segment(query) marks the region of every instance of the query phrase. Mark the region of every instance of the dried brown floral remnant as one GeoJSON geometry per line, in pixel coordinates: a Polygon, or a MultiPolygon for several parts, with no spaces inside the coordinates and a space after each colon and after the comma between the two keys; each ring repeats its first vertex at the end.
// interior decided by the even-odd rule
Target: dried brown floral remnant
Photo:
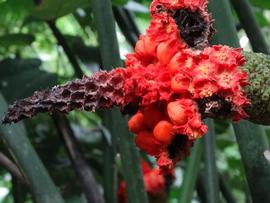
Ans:
{"type": "Polygon", "coordinates": [[[122,73],[121,69],[116,69],[110,72],[102,71],[98,73],[91,77],[85,77],[82,79],[78,79],[63,85],[56,86],[50,90],[42,91],[38,91],[34,93],[34,95],[28,98],[20,100],[11,106],[9,108],[3,120],[3,123],[17,122],[23,119],[32,117],[39,113],[45,112],[49,112],[51,114],[56,112],[67,113],[75,109],[90,111],[94,111],[99,108],[109,108],[115,105],[121,106],[124,100],[124,93],[122,90],[124,81],[123,80],[122,73]]]}

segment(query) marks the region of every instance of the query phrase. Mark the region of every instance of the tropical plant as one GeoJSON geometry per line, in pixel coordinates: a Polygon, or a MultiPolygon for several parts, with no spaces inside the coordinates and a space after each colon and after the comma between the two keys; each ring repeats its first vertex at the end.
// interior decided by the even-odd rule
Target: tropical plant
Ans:
{"type": "Polygon", "coordinates": [[[266,1],[230,0],[211,0],[208,6],[206,0],[177,1],[167,0],[142,1],[114,0],[68,1],[8,0],[0,2],[1,27],[0,34],[0,115],[3,119],[3,123],[20,122],[16,124],[0,124],[1,148],[0,159],[3,194],[0,187],[0,202],[29,202],[48,203],[69,202],[120,203],[173,202],[187,203],[193,201],[210,203],[225,202],[270,202],[269,188],[270,184],[269,131],[267,127],[270,123],[269,89],[270,79],[269,37],[270,7],[266,1]],[[38,116],[31,118],[41,112],[50,112],[38,116]],[[245,51],[239,50],[240,42],[245,51]],[[89,112],[81,112],[72,110],[84,110],[89,112]],[[64,83],[51,88],[58,83],[64,83]]]}

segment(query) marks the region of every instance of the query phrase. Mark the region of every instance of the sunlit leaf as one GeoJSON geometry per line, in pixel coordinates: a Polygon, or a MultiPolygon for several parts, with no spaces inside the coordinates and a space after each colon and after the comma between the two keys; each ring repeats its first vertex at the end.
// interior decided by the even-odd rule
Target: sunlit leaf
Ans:
{"type": "Polygon", "coordinates": [[[250,0],[251,3],[256,6],[264,8],[270,9],[270,1],[266,0],[250,0]]]}
{"type": "Polygon", "coordinates": [[[118,6],[120,5],[124,5],[129,1],[127,0],[112,0],[112,2],[113,4],[118,6]]]}
{"type": "Polygon", "coordinates": [[[90,3],[89,0],[75,0],[77,1],[71,0],[43,0],[34,8],[33,12],[33,16],[39,19],[48,20],[55,19],[62,16],[66,15],[75,11],[76,9],[81,8],[87,7],[90,3]]]}

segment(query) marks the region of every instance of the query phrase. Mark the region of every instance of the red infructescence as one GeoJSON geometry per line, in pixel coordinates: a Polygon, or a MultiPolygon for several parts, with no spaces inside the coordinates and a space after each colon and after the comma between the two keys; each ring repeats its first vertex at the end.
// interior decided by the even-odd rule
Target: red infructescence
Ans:
{"type": "MultiPolygon", "coordinates": [[[[136,45],[135,53],[127,55],[125,89],[127,101],[140,101],[139,111],[129,120],[129,129],[136,135],[135,140],[137,146],[151,155],[157,157],[157,162],[164,173],[170,171],[173,167],[175,163],[188,154],[189,149],[192,145],[193,141],[203,135],[207,132],[207,127],[202,121],[198,103],[201,101],[214,97],[220,98],[230,105],[230,114],[233,120],[237,121],[247,116],[243,109],[249,102],[244,93],[243,88],[247,83],[248,75],[240,68],[245,64],[245,59],[241,52],[241,49],[234,49],[227,46],[216,45],[202,49],[195,49],[191,47],[181,37],[181,31],[172,15],[166,11],[169,9],[189,9],[195,12],[197,8],[204,13],[207,17],[206,21],[209,21],[209,16],[205,13],[206,1],[178,1],[161,0],[153,2],[151,8],[152,18],[150,26],[145,35],[142,35],[136,45]],[[183,139],[178,145],[172,146],[176,139],[183,139]],[[157,8],[162,10],[156,13],[157,8]]],[[[215,103],[209,103],[209,105],[215,105],[215,103]]]]}

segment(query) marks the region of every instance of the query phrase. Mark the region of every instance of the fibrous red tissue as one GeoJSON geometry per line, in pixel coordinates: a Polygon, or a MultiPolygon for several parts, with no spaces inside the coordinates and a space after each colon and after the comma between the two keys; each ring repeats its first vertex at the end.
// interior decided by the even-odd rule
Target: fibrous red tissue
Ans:
{"type": "Polygon", "coordinates": [[[206,10],[207,0],[154,0],[151,5],[150,10],[152,16],[150,25],[145,34],[140,37],[135,48],[135,52],[126,56],[126,68],[118,68],[110,72],[100,72],[93,76],[74,81],[65,85],[60,85],[49,91],[36,93],[32,97],[16,102],[9,110],[4,121],[9,122],[31,117],[37,113],[47,111],[51,113],[56,112],[68,112],[76,108],[92,111],[98,108],[109,108],[115,105],[122,107],[129,105],[139,106],[138,111],[131,118],[128,124],[130,129],[135,135],[135,141],[137,146],[149,154],[157,158],[157,163],[163,173],[170,173],[176,162],[188,155],[194,141],[204,135],[208,130],[202,119],[207,117],[220,118],[231,118],[235,121],[248,117],[243,108],[250,103],[244,93],[243,89],[248,83],[248,74],[242,70],[245,60],[241,49],[236,49],[220,45],[209,46],[208,42],[214,31],[211,17],[206,10]]]}

